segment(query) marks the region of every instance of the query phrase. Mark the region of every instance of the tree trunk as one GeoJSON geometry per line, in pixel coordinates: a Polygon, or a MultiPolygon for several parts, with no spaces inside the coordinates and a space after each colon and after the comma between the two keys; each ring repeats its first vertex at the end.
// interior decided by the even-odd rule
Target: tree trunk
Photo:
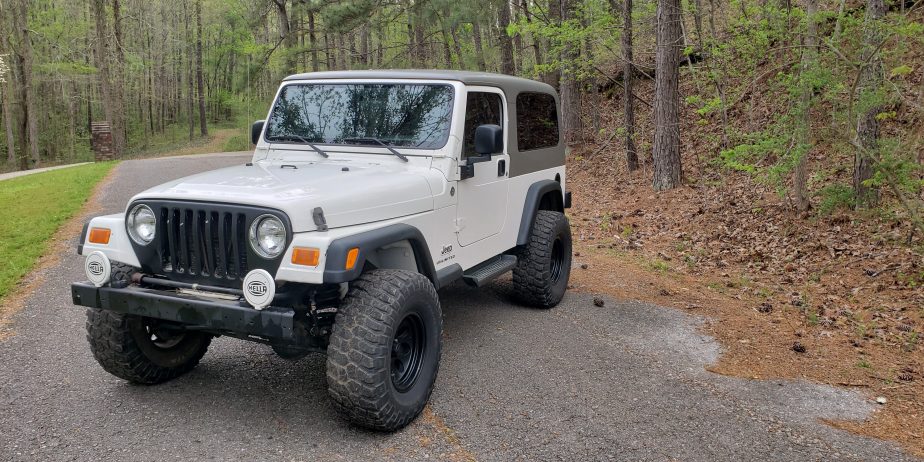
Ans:
{"type": "Polygon", "coordinates": [[[811,148],[811,106],[813,94],[813,89],[806,76],[814,65],[817,53],[817,25],[816,21],[817,5],[817,0],[806,0],[806,14],[807,28],[801,61],[801,71],[802,75],[800,80],[801,92],[800,100],[801,122],[797,134],[797,141],[800,146],[800,154],[793,172],[793,196],[797,211],[805,211],[809,209],[810,203],[807,194],[806,186],[808,174],[807,162],[811,148]]]}
{"type": "Polygon", "coordinates": [[[508,0],[503,0],[498,11],[498,33],[497,35],[501,53],[501,73],[515,76],[516,72],[512,40],[510,36],[507,32],[507,28],[510,22],[510,6],[508,0]]]}
{"type": "Polygon", "coordinates": [[[191,36],[188,9],[187,11],[188,3],[184,2],[185,30],[185,37],[187,93],[186,97],[187,103],[187,107],[189,135],[189,140],[193,140],[195,136],[195,120],[194,101],[195,97],[194,76],[194,53],[191,36]]]}
{"type": "Polygon", "coordinates": [[[19,41],[18,45],[17,60],[19,80],[20,100],[22,111],[22,117],[20,121],[20,138],[23,144],[23,151],[20,157],[20,169],[37,168],[40,162],[35,104],[35,98],[32,79],[33,53],[30,31],[28,26],[29,4],[28,0],[20,0],[18,10],[14,16],[16,32],[19,41]],[[25,152],[28,147],[28,154],[25,152]]]}
{"type": "Polygon", "coordinates": [[[486,71],[487,67],[482,46],[482,38],[481,29],[478,21],[472,21],[472,30],[474,47],[476,58],[476,63],[479,71],[486,71]]]}
{"type": "MultiPolygon", "coordinates": [[[[535,33],[531,36],[534,55],[535,65],[539,65],[544,63],[542,55],[542,50],[540,44],[541,38],[535,33]]],[[[532,15],[529,9],[529,0],[522,0],[521,6],[526,21],[528,25],[532,25],[532,15]]],[[[540,77],[540,80],[546,81],[546,80],[540,77]]]]}
{"type": "Polygon", "coordinates": [[[452,24],[450,28],[450,33],[452,38],[453,48],[459,68],[462,69],[466,66],[465,65],[460,39],[458,33],[458,28],[456,24],[452,24]]]}
{"type": "Polygon", "coordinates": [[[702,0],[694,0],[694,22],[696,34],[696,41],[694,42],[701,50],[704,46],[704,39],[702,23],[702,0]]]}
{"type": "Polygon", "coordinates": [[[356,36],[355,32],[351,32],[345,35],[347,43],[344,47],[345,52],[347,55],[346,61],[347,65],[346,64],[347,69],[354,69],[354,65],[356,60],[357,51],[355,41],[356,36]]]}
{"type": "MultiPolygon", "coordinates": [[[[563,131],[566,143],[573,144],[580,142],[583,130],[581,115],[581,97],[579,85],[576,77],[578,64],[580,57],[580,43],[571,43],[566,40],[562,46],[562,52],[561,56],[562,68],[560,86],[561,95],[563,131]]],[[[562,18],[563,22],[573,18],[575,12],[576,0],[562,0],[562,18]]]]}
{"type": "MultiPolygon", "coordinates": [[[[856,140],[858,147],[855,155],[853,181],[853,186],[856,196],[856,207],[875,206],[879,199],[878,190],[863,184],[873,176],[878,156],[879,123],[876,117],[881,111],[881,107],[877,104],[863,112],[858,118],[856,140]]],[[[868,0],[865,15],[864,48],[864,61],[868,63],[861,71],[859,87],[861,93],[871,94],[877,91],[882,84],[884,77],[883,64],[879,52],[876,48],[882,38],[878,21],[886,14],[886,7],[883,0],[868,0]]]]}
{"type": "Polygon", "coordinates": [[[325,32],[324,36],[324,40],[325,60],[326,70],[330,70],[334,69],[336,64],[334,61],[333,45],[331,44],[330,34],[325,32]]]}
{"type": "MultiPolygon", "coordinates": [[[[13,131],[14,122],[11,105],[13,78],[7,79],[6,75],[0,74],[0,104],[2,104],[3,120],[6,138],[7,160],[10,165],[14,165],[16,158],[15,141],[13,131]]],[[[0,47],[6,50],[11,49],[7,40],[6,30],[2,29],[4,23],[0,20],[0,47]]],[[[4,67],[8,68],[9,63],[5,63],[4,67]]],[[[4,61],[4,57],[0,57],[0,61],[4,61]]],[[[4,10],[0,7],[0,13],[4,10]]]]}
{"type": "Polygon", "coordinates": [[[360,34],[360,40],[359,61],[364,69],[369,67],[369,44],[370,38],[369,27],[368,23],[364,23],[361,27],[360,34]]]}
{"type": "Polygon", "coordinates": [[[122,17],[120,0],[112,0],[113,10],[113,30],[115,42],[114,47],[115,64],[112,69],[112,89],[114,125],[111,129],[113,133],[113,142],[116,146],[116,151],[121,152],[125,151],[127,136],[127,118],[125,106],[124,74],[125,62],[124,46],[122,28],[122,17]]]}
{"type": "Polygon", "coordinates": [[[346,46],[345,41],[346,37],[342,34],[335,34],[334,39],[336,44],[337,52],[337,64],[339,69],[349,70],[349,65],[347,59],[346,46]]]}
{"type": "Polygon", "coordinates": [[[279,37],[282,40],[286,50],[284,61],[285,65],[284,71],[287,75],[294,74],[296,65],[295,52],[295,48],[297,44],[295,34],[291,34],[290,17],[286,5],[286,0],[273,0],[277,10],[279,29],[279,37]]]}
{"type": "Polygon", "coordinates": [[[681,19],[681,5],[679,0],[659,0],[657,11],[657,40],[654,114],[655,130],[652,155],[654,165],[653,188],[658,191],[672,189],[680,186],[682,181],[682,170],[680,153],[679,96],[678,86],[680,53],[682,44],[680,23],[681,19]]]}
{"type": "Polygon", "coordinates": [[[319,72],[319,63],[316,32],[315,13],[313,10],[308,10],[309,45],[311,49],[311,63],[313,72],[319,72]]]}
{"type": "Polygon", "coordinates": [[[15,146],[15,141],[13,133],[13,120],[10,103],[10,85],[3,86],[5,87],[0,87],[0,91],[2,91],[2,107],[7,149],[7,160],[10,165],[14,164],[16,159],[15,146]]]}
{"type": "Polygon", "coordinates": [[[421,3],[417,2],[414,6],[414,35],[415,47],[414,47],[416,67],[418,68],[422,68],[426,67],[426,62],[427,54],[425,50],[425,30],[423,15],[423,7],[421,3]]]}
{"type": "Polygon", "coordinates": [[[201,8],[202,0],[196,0],[196,49],[196,73],[198,100],[199,117],[200,127],[200,133],[203,137],[208,135],[206,116],[204,85],[202,55],[202,27],[201,8]]]}
{"type": "Polygon", "coordinates": [[[627,165],[629,172],[639,169],[639,161],[634,140],[635,128],[634,103],[633,90],[634,77],[633,54],[633,29],[632,18],[633,4],[632,0],[625,0],[623,13],[624,21],[622,42],[623,54],[623,74],[624,96],[625,128],[625,144],[627,165]]]}
{"type": "MultiPolygon", "coordinates": [[[[548,5],[548,21],[550,25],[561,26],[562,14],[562,0],[549,0],[548,5]]],[[[560,83],[561,77],[561,70],[557,69],[548,72],[541,76],[540,77],[542,81],[557,88],[560,83]]],[[[547,48],[549,45],[548,41],[546,41],[547,48]]],[[[551,55],[551,49],[549,54],[551,55]]]]}
{"type": "Polygon", "coordinates": [[[112,89],[109,62],[109,46],[107,38],[107,23],[105,5],[105,0],[93,0],[93,10],[95,19],[96,31],[96,56],[101,103],[106,120],[109,122],[113,140],[114,156],[121,157],[122,153],[116,140],[117,134],[119,131],[116,127],[112,89]]]}
{"type": "Polygon", "coordinates": [[[376,34],[377,38],[376,52],[375,55],[376,67],[380,67],[383,66],[384,58],[385,54],[384,45],[388,38],[388,28],[380,21],[376,22],[376,29],[378,33],[376,34]]]}
{"type": "Polygon", "coordinates": [[[443,40],[443,56],[446,68],[451,70],[453,67],[452,56],[451,43],[451,39],[448,30],[441,20],[441,33],[443,40]]]}

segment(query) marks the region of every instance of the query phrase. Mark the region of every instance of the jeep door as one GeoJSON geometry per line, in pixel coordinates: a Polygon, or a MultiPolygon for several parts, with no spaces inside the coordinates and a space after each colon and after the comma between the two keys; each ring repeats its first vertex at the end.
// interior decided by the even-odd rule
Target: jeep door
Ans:
{"type": "MultiPolygon", "coordinates": [[[[459,245],[465,246],[499,233],[504,223],[507,210],[507,197],[509,160],[506,132],[503,151],[492,154],[490,160],[474,163],[474,175],[458,182],[457,228],[459,245]]],[[[486,124],[496,124],[507,130],[507,115],[506,100],[501,90],[496,88],[471,86],[465,89],[465,120],[460,165],[466,164],[469,157],[478,156],[474,151],[474,135],[477,127],[486,124]]]]}

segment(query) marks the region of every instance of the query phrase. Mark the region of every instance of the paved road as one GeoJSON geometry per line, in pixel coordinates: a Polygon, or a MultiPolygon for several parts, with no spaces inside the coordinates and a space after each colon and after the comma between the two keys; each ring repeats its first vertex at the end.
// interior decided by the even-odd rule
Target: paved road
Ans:
{"type": "MultiPolygon", "coordinates": [[[[535,311],[508,304],[509,286],[503,281],[482,292],[458,284],[440,293],[445,315],[445,354],[429,410],[411,426],[395,434],[378,434],[352,428],[337,418],[326,396],[323,356],[314,356],[292,363],[275,357],[267,346],[219,338],[194,372],[168,384],[152,387],[130,385],[105,373],[93,360],[84,339],[84,313],[70,304],[68,283],[82,278],[81,258],[68,253],[47,274],[47,284],[30,297],[14,321],[16,335],[0,344],[0,460],[444,460],[878,460],[909,460],[895,445],[842,432],[819,423],[819,419],[863,418],[874,406],[851,392],[799,382],[750,381],[713,375],[703,369],[720,354],[716,342],[695,332],[698,319],[678,311],[634,302],[607,300],[605,307],[594,307],[589,295],[572,293],[553,311],[535,311]]],[[[131,194],[173,177],[246,161],[242,156],[126,161],[116,168],[114,180],[102,191],[101,206],[107,212],[120,212],[131,194]]]]}

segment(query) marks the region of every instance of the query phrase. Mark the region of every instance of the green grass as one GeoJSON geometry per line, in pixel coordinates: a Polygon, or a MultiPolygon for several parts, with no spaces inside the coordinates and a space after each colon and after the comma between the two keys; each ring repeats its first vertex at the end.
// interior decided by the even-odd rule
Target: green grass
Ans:
{"type": "Polygon", "coordinates": [[[662,274],[670,270],[670,268],[667,262],[659,259],[654,259],[646,262],[647,267],[654,271],[662,274]]]}
{"type": "Polygon", "coordinates": [[[222,145],[222,152],[228,152],[245,151],[250,149],[249,139],[243,134],[237,134],[228,138],[222,145]]]}
{"type": "Polygon", "coordinates": [[[95,186],[113,168],[114,162],[108,162],[74,167],[48,172],[29,175],[0,182],[0,202],[3,206],[0,216],[0,289],[0,300],[10,293],[15,285],[33,268],[37,260],[45,253],[50,239],[60,226],[79,211],[95,186]]]}

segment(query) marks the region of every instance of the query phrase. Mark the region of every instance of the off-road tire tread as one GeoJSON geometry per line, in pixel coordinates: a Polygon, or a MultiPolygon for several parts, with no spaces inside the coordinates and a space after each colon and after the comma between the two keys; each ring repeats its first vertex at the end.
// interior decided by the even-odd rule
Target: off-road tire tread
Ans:
{"type": "Polygon", "coordinates": [[[194,369],[206,352],[211,341],[211,336],[204,336],[201,344],[189,360],[175,367],[163,367],[151,362],[139,347],[130,330],[129,324],[131,316],[92,308],[87,310],[87,339],[94,357],[104,370],[118,377],[134,383],[153,385],[166,382],[194,369]]]}
{"type": "MultiPolygon", "coordinates": [[[[388,387],[390,387],[389,361],[391,352],[389,328],[399,322],[394,307],[399,305],[408,295],[416,291],[422,291],[433,300],[437,313],[437,319],[441,319],[438,296],[434,287],[428,279],[419,273],[403,270],[373,270],[363,274],[351,284],[350,290],[336,317],[328,349],[327,371],[328,391],[337,409],[346,419],[359,426],[378,431],[393,431],[404,427],[420,414],[434,388],[431,382],[425,394],[426,398],[416,408],[403,410],[395,406],[389,399],[388,387]]],[[[440,324],[437,359],[442,346],[442,333],[440,324]]]]}
{"type": "MultiPolygon", "coordinates": [[[[567,218],[563,213],[541,209],[537,214],[527,244],[520,247],[517,253],[518,260],[513,272],[513,282],[514,296],[519,302],[529,306],[540,308],[550,308],[556,305],[560,300],[555,300],[553,292],[553,286],[550,282],[551,276],[551,267],[550,263],[552,243],[555,238],[555,229],[560,222],[564,221],[566,227],[570,226],[567,218]]],[[[566,262],[571,259],[566,257],[566,262]]]]}
{"type": "Polygon", "coordinates": [[[110,286],[118,288],[122,288],[128,286],[131,282],[132,276],[137,272],[136,268],[129,265],[117,262],[112,262],[111,267],[110,286]]]}

